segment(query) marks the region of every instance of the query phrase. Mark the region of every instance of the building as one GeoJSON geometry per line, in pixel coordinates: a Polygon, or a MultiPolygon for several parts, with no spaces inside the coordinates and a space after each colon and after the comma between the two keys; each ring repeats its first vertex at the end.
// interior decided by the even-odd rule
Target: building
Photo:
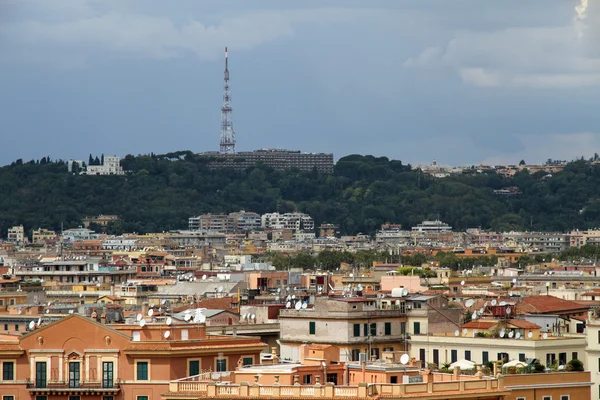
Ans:
{"type": "Polygon", "coordinates": [[[426,233],[433,233],[437,234],[444,233],[448,233],[452,231],[452,227],[445,223],[439,220],[433,221],[424,221],[416,226],[411,228],[413,232],[426,233]]]}
{"type": "Polygon", "coordinates": [[[268,229],[291,229],[295,231],[303,230],[306,231],[314,231],[314,220],[307,214],[297,212],[291,213],[285,213],[281,214],[277,212],[272,213],[267,213],[262,215],[262,227],[268,229]]]}
{"type": "Polygon", "coordinates": [[[319,226],[319,237],[322,238],[335,238],[340,236],[340,230],[339,225],[326,223],[324,223],[319,226]]]}
{"type": "Polygon", "coordinates": [[[234,233],[245,233],[260,228],[262,224],[262,220],[260,215],[256,213],[252,212],[248,212],[242,210],[228,215],[233,219],[234,229],[234,233]]]}
{"type": "Polygon", "coordinates": [[[87,167],[86,174],[91,175],[124,175],[124,172],[120,164],[120,157],[116,156],[104,156],[102,165],[88,165],[87,167]]]}
{"type": "Polygon", "coordinates": [[[10,243],[21,245],[25,243],[25,238],[24,227],[21,225],[17,226],[13,226],[13,227],[8,229],[7,240],[10,243]]]}
{"type": "Polygon", "coordinates": [[[93,231],[82,227],[78,227],[80,228],[75,228],[66,230],[62,232],[62,237],[64,241],[69,241],[71,242],[88,240],[95,239],[99,236],[93,231]]]}
{"type": "Polygon", "coordinates": [[[85,217],[82,221],[84,228],[89,228],[90,224],[95,224],[100,226],[104,228],[108,226],[109,223],[114,222],[119,220],[119,217],[116,215],[104,215],[100,214],[100,215],[93,217],[85,217]]]}
{"type": "Polygon", "coordinates": [[[301,347],[303,343],[311,343],[337,346],[340,352],[340,361],[358,361],[360,353],[365,353],[377,360],[384,351],[397,351],[405,348],[406,320],[406,310],[398,303],[389,304],[376,299],[369,299],[361,297],[346,297],[336,298],[316,297],[314,308],[306,309],[289,309],[281,310],[279,318],[280,324],[280,358],[296,362],[300,359],[301,347]]]}
{"type": "Polygon", "coordinates": [[[103,325],[93,319],[73,314],[58,321],[38,328],[22,336],[0,340],[0,359],[3,371],[0,389],[3,399],[46,399],[50,398],[76,400],[95,398],[106,400],[124,399],[145,400],[155,400],[169,390],[169,381],[187,376],[198,375],[208,370],[223,374],[238,365],[258,363],[260,353],[265,347],[258,338],[213,336],[207,336],[204,324],[156,322],[147,317],[146,325],[134,324],[103,325]]]}
{"type": "Polygon", "coordinates": [[[262,164],[278,170],[298,169],[308,171],[316,170],[323,173],[333,173],[334,162],[332,153],[305,153],[298,151],[271,149],[264,149],[251,152],[240,152],[232,154],[212,153],[206,153],[202,154],[209,160],[208,167],[218,169],[228,168],[240,170],[245,170],[258,164],[262,164]]]}
{"type": "Polygon", "coordinates": [[[74,160],[72,159],[67,161],[67,165],[68,171],[69,172],[81,171],[84,167],[84,162],[81,160],[74,160]]]}
{"type": "Polygon", "coordinates": [[[219,233],[233,233],[234,229],[234,221],[229,215],[221,214],[205,214],[198,216],[189,218],[189,230],[194,231],[203,231],[219,233]]]}
{"type": "Polygon", "coordinates": [[[53,240],[57,238],[57,236],[56,231],[39,228],[38,229],[33,231],[32,236],[32,243],[36,244],[38,243],[42,243],[48,240],[53,240]]]}

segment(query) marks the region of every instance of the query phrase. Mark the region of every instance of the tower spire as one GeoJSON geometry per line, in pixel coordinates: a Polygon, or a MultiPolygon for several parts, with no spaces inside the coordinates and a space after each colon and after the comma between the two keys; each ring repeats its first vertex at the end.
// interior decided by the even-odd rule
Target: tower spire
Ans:
{"type": "Polygon", "coordinates": [[[221,122],[220,145],[220,153],[225,154],[231,154],[235,153],[235,134],[233,129],[232,116],[232,108],[230,102],[229,72],[228,67],[228,51],[226,46],[225,48],[225,59],[224,84],[223,105],[221,109],[221,122]]]}

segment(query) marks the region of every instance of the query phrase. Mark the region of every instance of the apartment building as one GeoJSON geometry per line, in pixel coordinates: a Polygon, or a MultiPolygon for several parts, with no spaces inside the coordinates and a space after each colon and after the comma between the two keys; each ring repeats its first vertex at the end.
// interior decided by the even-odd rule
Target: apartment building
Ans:
{"type": "Polygon", "coordinates": [[[14,275],[22,280],[29,281],[38,280],[43,282],[43,286],[59,286],[63,284],[84,283],[82,282],[113,283],[118,284],[132,278],[136,275],[136,268],[125,268],[102,266],[97,262],[89,259],[87,260],[59,260],[32,265],[27,265],[19,266],[14,268],[14,275]]]}
{"type": "Polygon", "coordinates": [[[306,231],[314,231],[314,220],[307,214],[297,212],[291,213],[285,213],[281,214],[276,212],[274,213],[262,214],[262,227],[272,229],[291,229],[295,231],[303,230],[306,231]]]}
{"type": "Polygon", "coordinates": [[[36,244],[39,243],[43,243],[48,240],[54,240],[58,237],[55,231],[46,229],[38,228],[37,230],[33,230],[32,237],[32,243],[36,244]]]}
{"type": "Polygon", "coordinates": [[[252,212],[248,212],[242,210],[228,215],[233,219],[234,229],[234,233],[243,233],[258,229],[261,227],[262,220],[260,215],[256,213],[252,212]]]}
{"type": "Polygon", "coordinates": [[[72,315],[38,328],[22,336],[0,341],[0,361],[3,373],[0,379],[0,392],[4,400],[27,399],[45,400],[53,398],[75,400],[94,398],[105,400],[125,399],[140,400],[155,400],[169,390],[169,381],[187,376],[198,375],[206,371],[225,373],[236,366],[258,362],[260,353],[265,347],[258,338],[238,337],[207,336],[204,324],[173,323],[157,322],[148,319],[145,325],[135,324],[104,325],[78,315],[72,315]]]}
{"type": "Polygon", "coordinates": [[[399,301],[392,306],[377,299],[370,299],[362,297],[345,297],[335,298],[317,297],[313,308],[287,309],[281,310],[279,318],[280,324],[280,358],[297,362],[300,358],[301,347],[303,343],[311,343],[337,346],[340,350],[340,361],[359,361],[359,353],[365,353],[378,360],[383,351],[394,351],[403,349],[406,345],[405,339],[406,329],[406,311],[399,301]]]}
{"type": "Polygon", "coordinates": [[[334,164],[332,153],[304,153],[299,151],[295,151],[279,149],[263,149],[250,152],[240,152],[233,154],[206,153],[205,156],[218,159],[216,161],[207,163],[209,167],[218,169],[229,168],[240,170],[245,170],[260,163],[264,164],[277,170],[298,169],[308,171],[315,169],[320,172],[327,173],[332,173],[334,164]]]}
{"type": "Polygon", "coordinates": [[[8,229],[7,240],[10,243],[20,245],[24,244],[25,240],[25,236],[24,227],[21,225],[17,226],[14,226],[8,229]]]}
{"type": "Polygon", "coordinates": [[[85,173],[88,175],[124,175],[124,171],[120,164],[120,156],[104,156],[102,165],[88,165],[85,173]]]}
{"type": "Polygon", "coordinates": [[[198,216],[189,218],[189,229],[193,231],[197,231],[199,230],[211,232],[228,233],[233,233],[234,229],[234,223],[233,218],[228,215],[222,214],[206,214],[198,216]]]}

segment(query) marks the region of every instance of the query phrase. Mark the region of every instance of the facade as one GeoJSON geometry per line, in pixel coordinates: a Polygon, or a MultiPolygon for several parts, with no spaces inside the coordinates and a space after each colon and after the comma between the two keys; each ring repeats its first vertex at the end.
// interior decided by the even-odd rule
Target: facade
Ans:
{"type": "Polygon", "coordinates": [[[239,233],[243,233],[251,231],[260,228],[262,223],[261,217],[259,214],[252,212],[248,212],[242,210],[242,211],[228,214],[233,219],[234,227],[234,232],[239,233]]]}
{"type": "Polygon", "coordinates": [[[23,244],[25,240],[24,226],[20,225],[19,226],[15,226],[9,229],[8,231],[7,240],[9,243],[18,244],[23,244]]]}
{"type": "Polygon", "coordinates": [[[316,170],[323,173],[333,173],[334,162],[332,153],[303,153],[299,151],[282,150],[274,149],[264,149],[251,152],[240,152],[232,154],[205,153],[204,156],[216,159],[208,163],[208,167],[217,169],[230,168],[240,170],[244,170],[261,163],[277,170],[298,169],[308,171],[316,170]]]}
{"type": "Polygon", "coordinates": [[[68,241],[72,242],[79,241],[96,239],[98,235],[93,231],[82,227],[78,227],[80,228],[75,228],[66,230],[62,232],[62,237],[64,241],[68,241]]]}
{"type": "Polygon", "coordinates": [[[47,240],[51,240],[56,239],[57,236],[55,231],[39,228],[38,229],[33,231],[32,236],[32,243],[36,244],[37,243],[42,243],[46,241],[47,240]]]}
{"type": "Polygon", "coordinates": [[[105,156],[104,161],[102,165],[91,165],[87,166],[86,174],[91,175],[124,175],[124,172],[120,164],[120,157],[116,156],[105,156]]]}
{"type": "Polygon", "coordinates": [[[291,229],[295,231],[303,230],[306,231],[314,231],[314,220],[307,214],[297,212],[291,213],[285,213],[281,214],[276,212],[274,213],[267,213],[262,215],[262,227],[270,229],[291,229]]]}
{"type": "Polygon", "coordinates": [[[195,217],[189,218],[189,229],[193,231],[204,231],[222,233],[233,233],[234,228],[234,224],[233,219],[229,215],[221,214],[206,214],[195,217]]]}
{"type": "Polygon", "coordinates": [[[389,307],[375,299],[369,299],[357,297],[351,298],[332,298],[316,297],[314,309],[289,309],[281,310],[279,318],[280,324],[280,358],[296,362],[300,359],[301,347],[303,343],[311,343],[337,346],[340,352],[340,361],[358,361],[361,353],[369,354],[369,358],[379,359],[381,354],[385,351],[397,351],[405,348],[406,320],[406,312],[400,305],[389,307]]]}
{"type": "Polygon", "coordinates": [[[92,263],[90,260],[58,260],[33,266],[22,266],[14,269],[14,275],[19,278],[26,281],[37,280],[42,281],[44,286],[59,286],[63,284],[83,283],[84,282],[90,283],[94,282],[103,283],[113,283],[118,284],[134,277],[136,273],[135,268],[100,267],[99,264],[92,263]]]}
{"type": "Polygon", "coordinates": [[[93,217],[86,217],[82,220],[84,228],[89,228],[90,224],[94,223],[101,226],[102,227],[106,227],[110,223],[119,220],[119,217],[116,215],[101,215],[103,214],[93,217]]]}
{"type": "Polygon", "coordinates": [[[181,377],[200,374],[205,371],[225,372],[241,363],[255,363],[265,346],[256,338],[208,337],[204,325],[190,324],[167,325],[149,321],[143,328],[138,325],[104,325],[86,317],[72,315],[58,321],[38,328],[20,337],[0,341],[0,361],[3,371],[0,382],[0,392],[2,396],[14,396],[11,400],[36,399],[61,399],[76,400],[96,398],[104,400],[152,400],[160,398],[161,394],[168,391],[170,381],[181,377]],[[171,335],[164,335],[167,330],[171,335]]]}
{"type": "Polygon", "coordinates": [[[416,226],[411,228],[413,232],[426,233],[448,233],[452,231],[452,227],[445,223],[439,220],[433,221],[424,221],[416,226]]]}

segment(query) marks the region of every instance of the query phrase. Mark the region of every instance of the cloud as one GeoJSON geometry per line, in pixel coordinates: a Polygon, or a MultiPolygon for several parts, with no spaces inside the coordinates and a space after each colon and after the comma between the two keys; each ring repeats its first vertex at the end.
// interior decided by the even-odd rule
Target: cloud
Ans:
{"type": "MultiPolygon", "coordinates": [[[[590,28],[582,38],[580,26],[581,19],[574,25],[572,20],[565,18],[564,25],[529,27],[512,27],[487,31],[466,30],[455,33],[453,38],[445,45],[425,48],[418,56],[407,59],[403,66],[410,68],[436,67],[453,69],[465,84],[481,87],[521,87],[541,89],[556,89],[575,88],[600,85],[600,57],[597,38],[600,32],[590,28]]],[[[591,28],[600,23],[600,9],[594,10],[589,8],[586,22],[591,28]]]]}
{"type": "Polygon", "coordinates": [[[540,163],[546,161],[548,158],[566,160],[572,160],[582,156],[588,158],[592,156],[600,146],[600,132],[576,132],[578,133],[555,134],[532,134],[522,135],[518,138],[522,141],[523,145],[519,151],[491,156],[483,160],[481,164],[492,165],[501,165],[514,164],[522,159],[529,163],[540,163]]]}

